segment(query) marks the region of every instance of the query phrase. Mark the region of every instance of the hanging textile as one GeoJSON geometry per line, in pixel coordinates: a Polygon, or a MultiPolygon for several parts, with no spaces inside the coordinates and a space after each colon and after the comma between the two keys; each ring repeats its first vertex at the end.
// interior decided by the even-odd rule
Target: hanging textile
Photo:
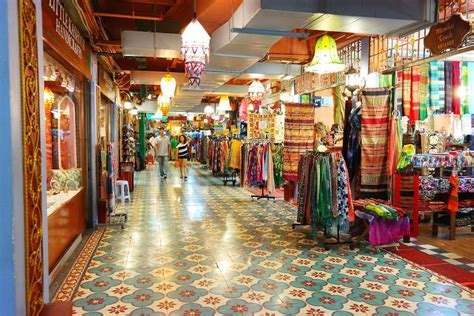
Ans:
{"type": "Polygon", "coordinates": [[[412,70],[411,85],[411,93],[410,112],[409,116],[411,122],[415,122],[419,119],[420,103],[420,66],[415,66],[410,70],[412,70]]]}
{"type": "Polygon", "coordinates": [[[395,173],[397,169],[398,162],[400,158],[401,154],[402,140],[401,125],[400,118],[397,112],[394,112],[392,115],[390,129],[390,133],[388,149],[388,171],[390,175],[395,173]]]}
{"type": "Polygon", "coordinates": [[[428,112],[430,114],[438,113],[440,109],[440,88],[438,76],[438,64],[435,60],[435,62],[430,62],[429,65],[429,93],[430,97],[429,102],[430,100],[428,112]]]}
{"type": "Polygon", "coordinates": [[[445,76],[444,81],[445,85],[445,113],[451,113],[453,110],[453,62],[451,61],[446,61],[445,64],[445,76]]]}
{"type": "Polygon", "coordinates": [[[340,126],[342,126],[343,122],[344,122],[345,102],[345,98],[343,95],[343,86],[338,86],[332,89],[334,106],[334,123],[340,126]]]}
{"type": "Polygon", "coordinates": [[[246,185],[252,187],[264,187],[270,192],[274,192],[275,188],[273,155],[270,142],[263,140],[254,140],[241,146],[242,159],[241,162],[241,185],[246,185]]]}
{"type": "Polygon", "coordinates": [[[359,172],[360,168],[361,156],[361,122],[362,118],[361,113],[361,107],[356,107],[352,112],[349,118],[349,122],[351,127],[347,155],[347,161],[350,179],[352,181],[359,172]]]}
{"type": "Polygon", "coordinates": [[[273,158],[274,172],[275,186],[278,188],[282,186],[283,182],[283,146],[280,144],[275,144],[274,147],[273,158]]]}
{"type": "Polygon", "coordinates": [[[389,187],[389,179],[387,158],[388,150],[389,125],[390,103],[390,90],[385,88],[376,88],[372,89],[365,89],[362,93],[362,122],[361,143],[362,149],[361,172],[361,193],[362,197],[367,197],[383,199],[388,199],[389,187]]]}
{"type": "Polygon", "coordinates": [[[242,145],[241,141],[236,139],[232,139],[231,141],[230,148],[230,158],[229,167],[235,169],[240,169],[241,161],[240,162],[241,156],[241,145],[242,145]]]}
{"type": "Polygon", "coordinates": [[[461,114],[461,104],[460,93],[459,89],[461,88],[461,75],[460,62],[458,61],[453,61],[452,64],[452,109],[453,113],[457,115],[461,114]]]}
{"type": "Polygon", "coordinates": [[[283,176],[285,180],[292,181],[296,181],[298,178],[298,163],[300,156],[309,150],[312,150],[314,145],[314,108],[313,104],[289,103],[285,105],[285,132],[284,153],[283,176]]]}
{"type": "Polygon", "coordinates": [[[345,102],[344,119],[343,141],[342,153],[347,162],[347,156],[351,127],[349,122],[349,118],[352,110],[352,100],[348,98],[345,102]]]}
{"type": "Polygon", "coordinates": [[[429,100],[430,97],[428,89],[429,73],[429,65],[430,64],[427,63],[420,65],[420,83],[419,87],[420,95],[420,105],[419,120],[425,120],[427,117],[428,112],[429,100]]]}
{"type": "Polygon", "coordinates": [[[467,91],[469,107],[469,112],[470,114],[474,114],[474,62],[469,62],[468,65],[468,87],[467,91]]]}
{"type": "Polygon", "coordinates": [[[411,68],[407,68],[403,70],[403,90],[402,94],[403,102],[403,115],[406,116],[410,117],[411,105],[411,85],[412,87],[411,80],[411,68]]]}
{"type": "Polygon", "coordinates": [[[463,92],[461,95],[462,99],[461,100],[461,113],[462,115],[471,113],[470,112],[469,107],[469,80],[468,75],[469,71],[468,66],[469,62],[462,62],[461,65],[461,91],[463,92]]]}
{"type": "Polygon", "coordinates": [[[439,96],[439,112],[442,113],[446,113],[446,99],[445,80],[445,70],[444,72],[445,62],[443,61],[438,61],[438,76],[439,96]]]}
{"type": "Polygon", "coordinates": [[[347,167],[343,158],[339,153],[330,153],[310,152],[301,157],[299,161],[298,178],[298,203],[297,222],[304,225],[312,225],[313,235],[319,227],[326,229],[338,229],[343,232],[348,232],[350,227],[350,223],[354,218],[354,209],[352,203],[347,167]]]}
{"type": "Polygon", "coordinates": [[[394,109],[398,110],[401,113],[403,113],[403,72],[404,71],[400,70],[396,72],[396,81],[394,93],[395,93],[394,100],[394,109]]]}

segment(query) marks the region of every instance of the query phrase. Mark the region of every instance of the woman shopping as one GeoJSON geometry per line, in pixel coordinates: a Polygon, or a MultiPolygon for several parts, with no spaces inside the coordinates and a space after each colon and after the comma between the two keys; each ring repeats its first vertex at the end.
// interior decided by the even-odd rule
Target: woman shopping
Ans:
{"type": "Polygon", "coordinates": [[[179,135],[179,142],[177,146],[178,152],[178,165],[180,169],[180,177],[186,179],[187,179],[187,163],[189,150],[189,146],[185,135],[181,135],[180,137],[179,135]]]}

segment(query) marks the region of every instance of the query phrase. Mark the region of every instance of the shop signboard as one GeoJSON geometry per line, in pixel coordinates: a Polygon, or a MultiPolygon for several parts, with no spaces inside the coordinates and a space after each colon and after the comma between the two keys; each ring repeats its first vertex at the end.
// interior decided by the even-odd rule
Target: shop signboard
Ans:
{"type": "Polygon", "coordinates": [[[90,61],[91,51],[83,37],[60,1],[61,0],[42,0],[43,39],[52,49],[66,61],[72,65],[75,69],[89,79],[91,79],[90,66],[90,61]]]}
{"type": "Polygon", "coordinates": [[[340,85],[345,84],[345,76],[344,72],[331,73],[325,74],[320,74],[308,72],[294,79],[295,85],[295,94],[312,93],[310,92],[319,91],[340,85]]]}
{"type": "Polygon", "coordinates": [[[101,68],[99,68],[99,86],[102,93],[104,95],[110,100],[113,102],[117,101],[116,100],[116,92],[115,85],[112,79],[106,71],[105,71],[101,68]]]}
{"type": "Polygon", "coordinates": [[[424,42],[425,47],[429,49],[433,55],[439,54],[448,49],[455,49],[461,47],[465,38],[471,31],[471,27],[470,22],[463,18],[461,14],[454,14],[449,19],[434,26],[430,30],[427,36],[425,37],[424,42]]]}

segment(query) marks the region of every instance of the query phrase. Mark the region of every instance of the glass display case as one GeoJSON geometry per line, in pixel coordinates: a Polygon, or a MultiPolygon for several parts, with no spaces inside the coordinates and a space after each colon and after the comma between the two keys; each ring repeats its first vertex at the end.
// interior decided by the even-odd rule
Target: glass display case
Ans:
{"type": "Polygon", "coordinates": [[[82,99],[82,89],[81,82],[49,55],[45,54],[44,90],[45,110],[46,169],[47,185],[47,199],[48,215],[52,213],[73,198],[83,186],[81,152],[81,129],[80,112],[82,99]]]}

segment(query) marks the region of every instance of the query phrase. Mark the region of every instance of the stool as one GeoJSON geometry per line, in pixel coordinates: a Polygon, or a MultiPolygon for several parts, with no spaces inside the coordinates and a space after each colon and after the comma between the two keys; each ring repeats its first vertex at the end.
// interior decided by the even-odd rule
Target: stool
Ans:
{"type": "Polygon", "coordinates": [[[125,202],[126,199],[128,199],[128,201],[131,201],[129,186],[128,181],[124,180],[117,180],[116,183],[116,193],[118,200],[119,198],[121,202],[125,202]]]}

